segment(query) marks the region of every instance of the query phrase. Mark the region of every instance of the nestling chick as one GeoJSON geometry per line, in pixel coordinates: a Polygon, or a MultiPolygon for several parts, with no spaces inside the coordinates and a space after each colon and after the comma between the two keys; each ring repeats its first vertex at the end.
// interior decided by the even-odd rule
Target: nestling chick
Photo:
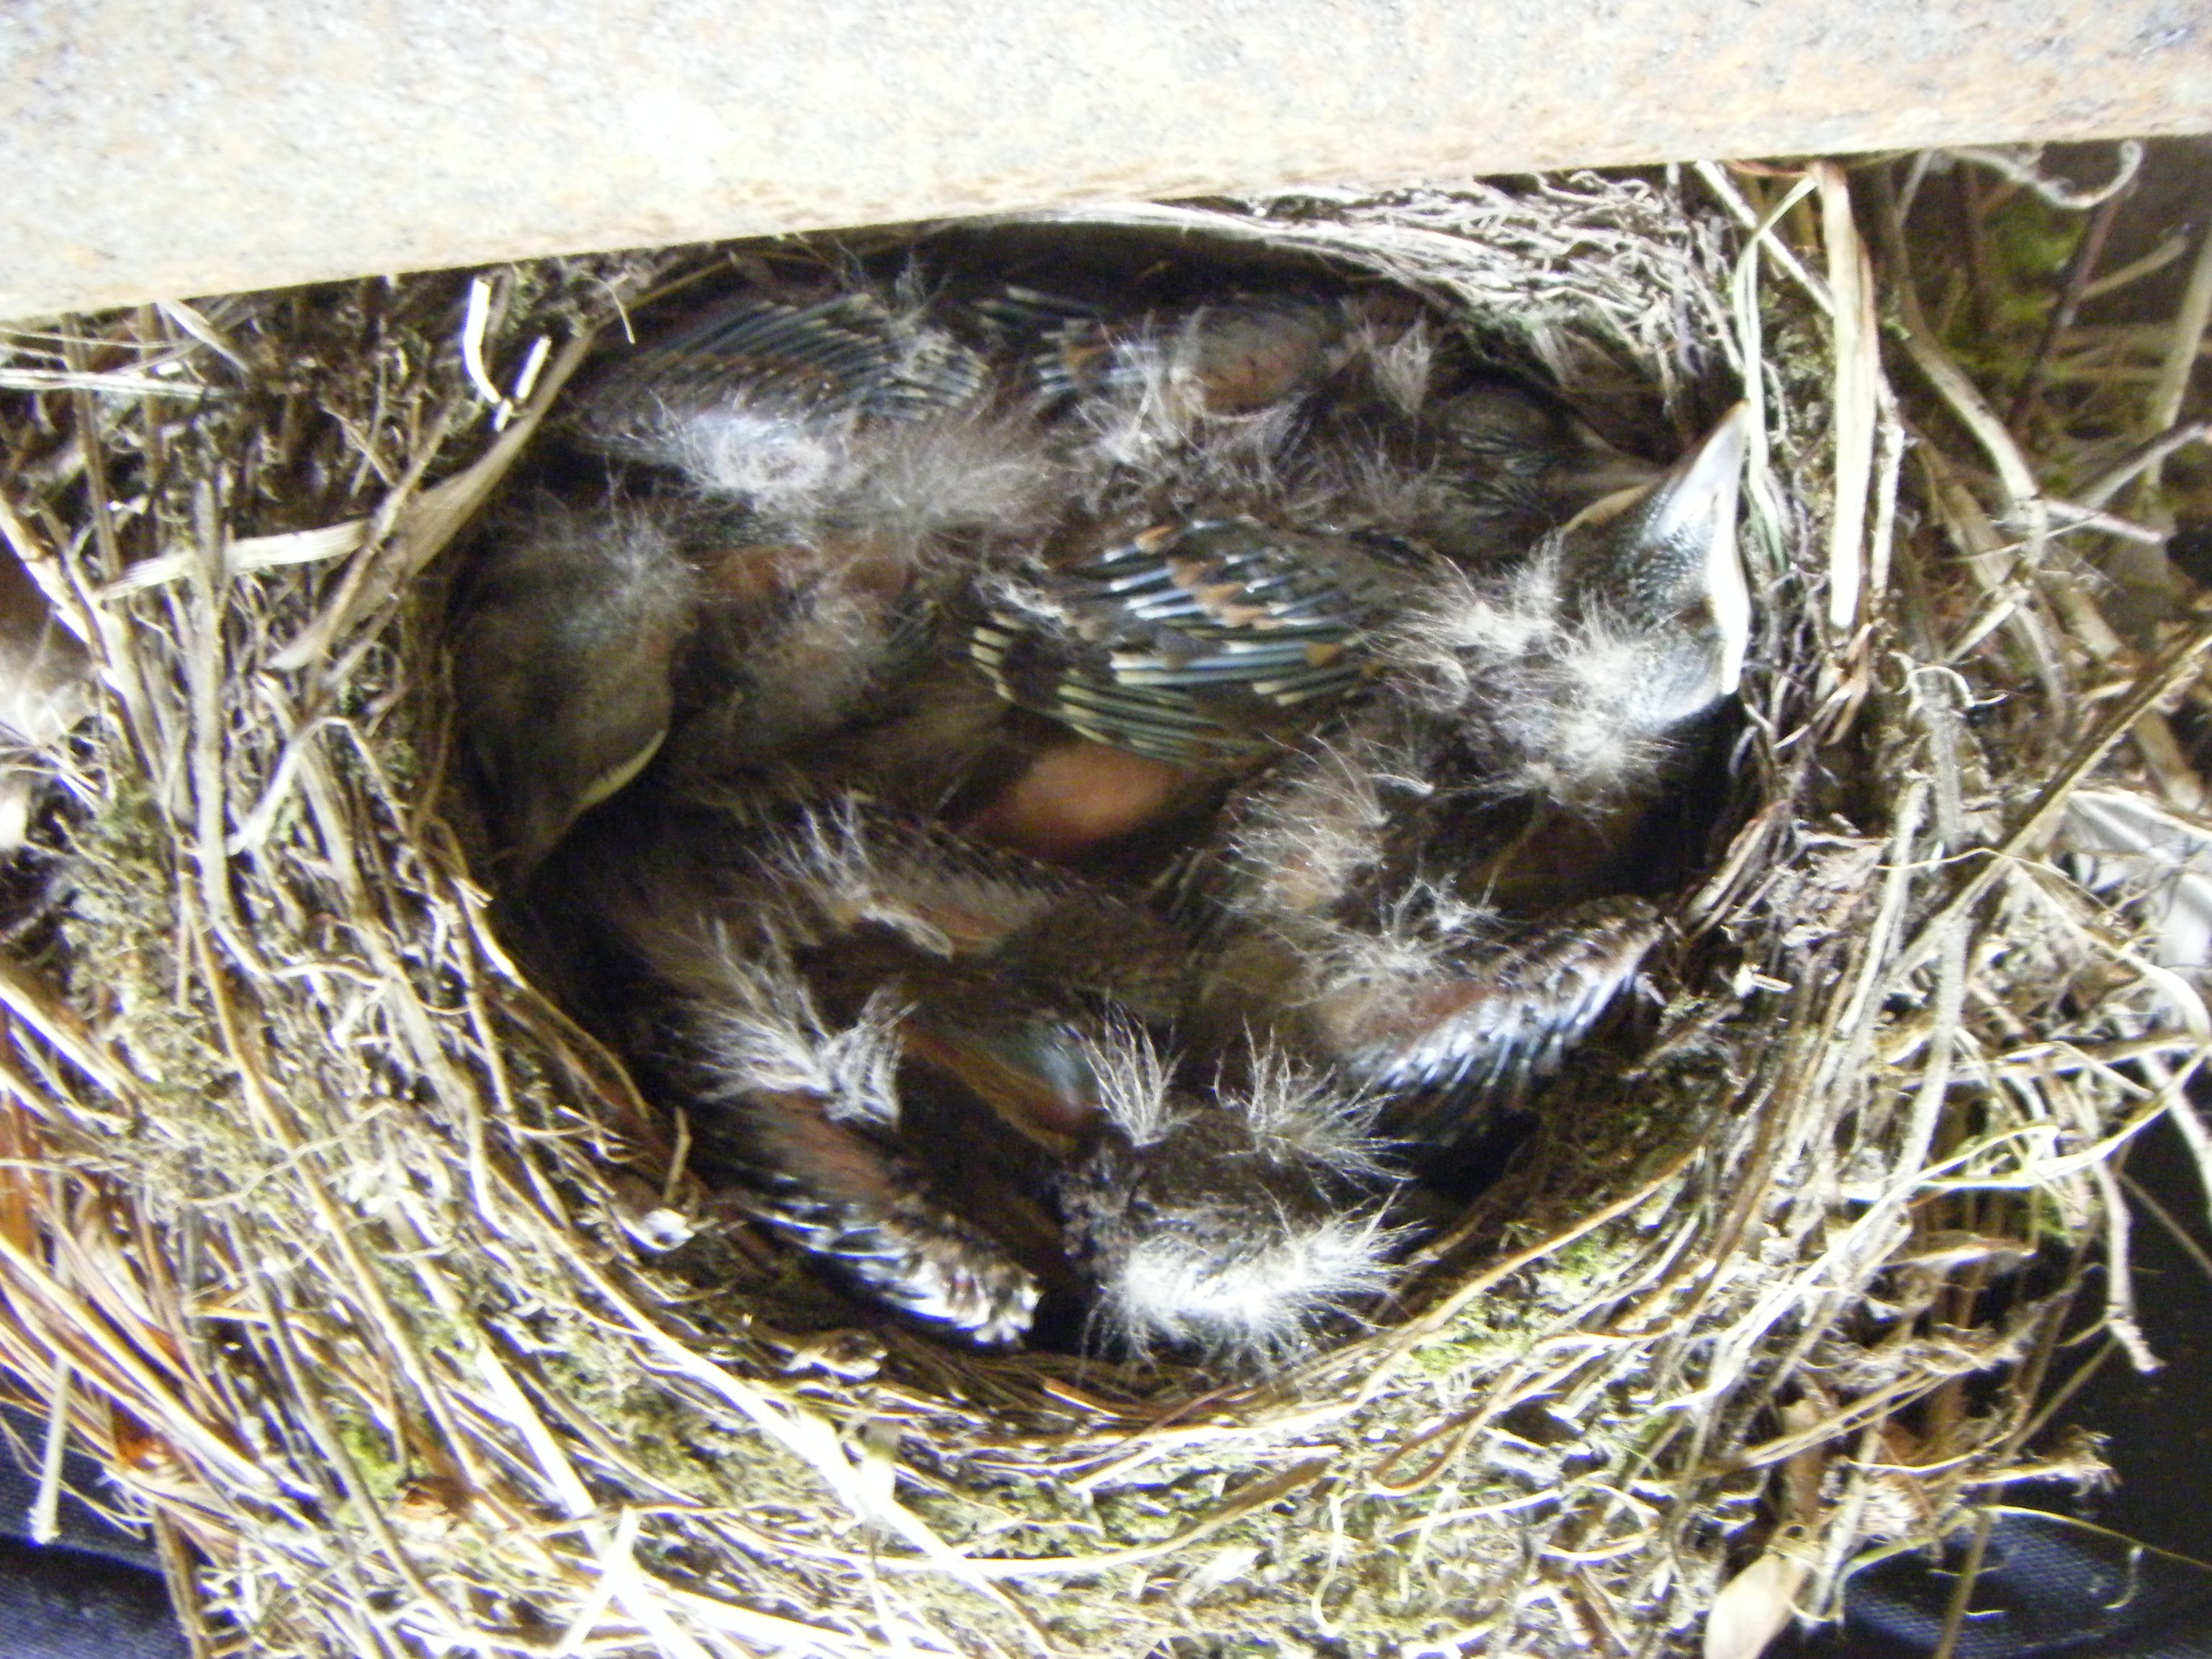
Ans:
{"type": "Polygon", "coordinates": [[[1278,927],[1247,924],[1229,932],[1213,955],[1200,1009],[1200,1029],[1231,1044],[1254,1031],[1377,1101],[1377,1127],[1395,1139],[1448,1153],[1501,1111],[1520,1108],[1535,1085],[1553,1074],[1632,983],[1662,931],[1657,912],[1646,900],[1624,895],[1595,900],[1532,923],[1516,925],[1474,911],[1457,922],[1418,912],[1364,925],[1316,916],[1278,927]]]}
{"type": "Polygon", "coordinates": [[[1738,410],[1665,476],[1595,505],[1499,574],[1455,574],[1395,624],[1382,689],[1310,748],[1257,781],[1232,811],[1195,884],[1228,920],[1200,1003],[1215,1032],[1248,1024],[1389,1099],[1382,1119],[1395,1134],[1445,1147],[1553,1069],[1634,977],[1661,930],[1652,906],[1619,891],[1613,866],[1663,781],[1679,731],[1737,684],[1748,626],[1748,602],[1734,537],[1743,416],[1738,410]],[[1579,871],[1549,856],[1562,836],[1583,846],[1579,871]]]}
{"type": "Polygon", "coordinates": [[[1063,1158],[1046,1175],[1068,1231],[1068,1251],[1098,1296],[1101,1328],[1126,1346],[1196,1348],[1215,1360],[1247,1366],[1297,1346],[1313,1322],[1378,1287],[1390,1238],[1376,1218],[1389,1182],[1370,1132],[1373,1101],[1268,1055],[1204,1091],[1182,1085],[1154,1036],[1182,1006],[1191,941],[1158,919],[1075,879],[848,804],[810,814],[773,858],[815,913],[837,925],[886,928],[933,959],[901,967],[895,954],[878,955],[872,997],[897,1001],[908,1056],[952,1075],[990,1103],[1006,1125],[1063,1158]]]}
{"type": "Polygon", "coordinates": [[[797,541],[854,534],[920,557],[933,538],[956,533],[1023,532],[1054,504],[1057,477],[1030,407],[999,393],[986,361],[933,316],[920,295],[864,289],[787,298],[748,292],[714,305],[662,337],[617,355],[583,394],[573,424],[586,443],[610,454],[670,470],[702,496],[740,503],[760,522],[797,541]]]}
{"type": "Polygon", "coordinates": [[[1093,511],[1106,511],[1110,484],[1136,474],[1157,494],[1163,472],[1178,476],[1179,487],[1218,496],[1239,476],[1237,468],[1266,465],[1268,452],[1296,434],[1306,400],[1348,363],[1412,327],[1419,307],[1407,295],[1379,289],[1334,295],[1304,293],[1245,294],[1176,307],[1127,312],[1010,284],[970,302],[991,348],[1054,420],[1093,511]],[[1232,470],[1210,473],[1208,459],[1232,470]]]}
{"type": "Polygon", "coordinates": [[[1392,1135],[1448,1149],[1492,1110],[1521,1107],[1533,1085],[1552,1074],[1630,984],[1661,933],[1658,914],[1647,901],[1626,896],[1595,900],[1528,927],[1471,929],[1467,937],[1386,941],[1358,939],[1319,964],[1299,1011],[1300,1024],[1340,1073],[1387,1099],[1380,1120],[1392,1135]]]}
{"type": "Polygon", "coordinates": [[[465,602],[455,653],[464,722],[510,863],[526,873],[580,812],[635,775],[680,716],[679,763],[696,776],[732,775],[848,720],[872,690],[905,671],[927,646],[931,588],[957,584],[957,555],[991,538],[1034,531],[1050,497],[1051,467],[1025,412],[995,405],[982,360],[909,304],[865,290],[801,301],[745,295],[640,348],[617,351],[580,396],[569,426],[588,447],[648,468],[635,497],[573,506],[544,496],[511,514],[489,545],[465,602]]]}
{"type": "Polygon", "coordinates": [[[1345,477],[1269,505],[1270,516],[1181,517],[1061,537],[1039,558],[981,576],[984,616],[967,634],[967,654],[1006,701],[1059,721],[1088,739],[1175,766],[1233,769],[1282,752],[1348,698],[1405,679],[1425,698],[1489,723],[1490,770],[1528,773],[1506,787],[1534,787],[1548,767],[1562,799],[1622,793],[1630,772],[1663,752],[1663,732],[1734,686],[1747,633],[1748,604],[1733,538],[1741,420],[1735,416],[1666,475],[1611,448],[1567,413],[1499,381],[1479,385],[1443,402],[1426,448],[1453,461],[1392,484],[1396,464],[1377,452],[1357,488],[1358,460],[1307,461],[1345,477]],[[1359,528],[1328,529],[1329,511],[1359,528]]]}
{"type": "Polygon", "coordinates": [[[919,1322],[988,1346],[1015,1342],[1028,1330],[1039,1294],[1037,1282],[998,1242],[933,1197],[927,1175],[896,1142],[902,1112],[896,1079],[900,1046],[896,1009],[879,1000],[842,1027],[823,1020],[805,981],[770,937],[740,944],[728,933],[707,927],[690,937],[662,935],[653,961],[677,994],[663,1041],[672,1051],[671,1072],[693,1100],[702,1164],[744,1182],[756,1214],[775,1232],[860,1291],[919,1322]]]}
{"type": "Polygon", "coordinates": [[[1191,880],[1223,919],[1198,1006],[1216,1042],[1250,1027],[1386,1098],[1381,1121],[1395,1134],[1447,1151],[1552,1072],[1634,978],[1661,932],[1654,907],[1619,890],[1623,856],[1674,759],[1677,732],[1737,684],[1749,611],[1733,533],[1744,420],[1738,410],[1665,476],[1593,506],[1502,574],[1454,576],[1406,612],[1383,650],[1391,665],[1370,700],[1245,790],[1191,880]]]}
{"type": "Polygon", "coordinates": [[[659,809],[639,800],[626,827],[601,824],[563,855],[562,890],[591,909],[616,943],[619,1030],[647,1072],[693,1118],[701,1166],[739,1183],[763,1222],[856,1289],[934,1328],[988,1343],[1010,1340],[1027,1326],[1042,1279],[1085,1290],[1101,1336],[1137,1353],[1170,1346],[1245,1369],[1281,1355],[1382,1283],[1392,1237],[1378,1218],[1390,1185],[1366,1131],[1371,1107],[1272,1060],[1253,1069],[1250,1084],[1194,1092],[1177,1081],[1155,1037],[1181,1006],[1190,943],[1164,922],[1073,878],[846,799],[790,811],[659,809]]]}
{"type": "Polygon", "coordinates": [[[464,742],[482,780],[502,854],[517,876],[532,871],[580,813],[627,784],[651,759],[666,737],[672,714],[672,667],[695,623],[699,583],[682,549],[683,508],[644,502],[578,510],[547,497],[532,501],[492,541],[477,563],[453,647],[453,673],[464,742]]]}
{"type": "Polygon", "coordinates": [[[1585,820],[1557,821],[1549,803],[1499,801],[1487,781],[1467,774],[1456,724],[1427,709],[1377,704],[1362,710],[1247,788],[1184,875],[1185,890],[1212,919],[1194,1028],[1213,1044],[1233,1046],[1252,1030],[1381,1100],[1379,1121],[1390,1134],[1446,1153],[1551,1074],[1630,983],[1661,932],[1655,908],[1618,890],[1629,863],[1585,820]],[[1553,860],[1554,845],[1576,830],[1580,857],[1553,860]]]}
{"type": "Polygon", "coordinates": [[[571,840],[539,888],[541,906],[590,973],[599,1019],[625,1046],[653,1091],[691,1116],[701,1170],[738,1188],[763,1224],[858,1291],[933,1328],[990,1346],[1017,1340],[1028,1328],[1040,1288],[1007,1247],[949,1203],[907,1137],[902,1085],[913,1007],[890,975],[858,986],[835,947],[863,933],[962,949],[1036,919],[1052,895],[1022,893],[935,866],[902,884],[881,873],[902,866],[895,853],[878,861],[852,817],[793,815],[771,806],[703,810],[650,791],[571,840]]]}
{"type": "Polygon", "coordinates": [[[763,1220],[849,1284],[935,1328],[996,1343],[1024,1329],[1037,1297],[1037,1275],[1017,1256],[1059,1249],[1046,1214],[1052,1173],[1096,1116],[1100,1088],[1088,1071],[1082,1036],[1105,1020],[1168,1016],[1179,1003],[1188,942],[1150,914],[1054,872],[848,799],[782,804],[757,794],[710,805],[670,798],[664,781],[596,819],[563,848],[538,891],[550,932],[570,941],[603,1024],[629,1050],[658,1093],[692,1114],[702,1168],[745,1190],[763,1220]],[[956,1165],[963,1176],[1011,1180],[1007,1193],[949,1185],[956,1165]],[[905,1106],[912,1087],[926,1084],[931,1109],[917,1121],[905,1106]],[[994,1156],[934,1138],[1000,1138],[994,1156]],[[970,1112],[946,1104],[948,1087],[976,1103],[970,1112]]]}
{"type": "Polygon", "coordinates": [[[1577,810],[1596,811],[1650,786],[1668,758],[1670,733],[1737,688],[1749,634],[1749,594],[1736,547],[1735,520],[1745,436],[1741,405],[1662,478],[1594,504],[1501,576],[1461,578],[1407,615],[1391,647],[1394,661],[1422,702],[1459,720],[1471,765],[1503,793],[1541,794],[1577,810]]]}
{"type": "Polygon", "coordinates": [[[1048,715],[1097,741],[1177,763],[1278,753],[1315,715],[1360,685],[1373,632],[1402,610],[1419,585],[1439,574],[1418,552],[1393,543],[1327,536],[1237,519],[1170,521],[1105,544],[1034,578],[1007,574],[986,588],[991,615],[969,633],[969,654],[1006,701],[1048,715]]]}
{"type": "Polygon", "coordinates": [[[1304,1348],[1323,1322],[1345,1316],[1387,1286],[1395,1235],[1382,1222],[1383,1199],[1393,1182],[1378,1158],[1370,1103],[1270,1057],[1253,1066],[1249,1086],[1203,1099],[1176,1086],[1164,1061],[1141,1033],[1125,1029],[1102,1034],[1091,1066],[1103,1085],[1099,1123],[1060,1183],[1060,1200],[1075,1261],[1097,1289],[1097,1322],[1118,1345],[1141,1357],[1164,1346],[1194,1353],[1207,1363],[1248,1374],[1263,1370],[1304,1348]]]}
{"type": "MultiPolygon", "coordinates": [[[[1393,382],[1397,363],[1377,358],[1371,386],[1352,386],[1333,400],[1292,453],[1279,498],[1304,518],[1394,534],[1431,550],[1469,573],[1493,571],[1522,557],[1535,543],[1603,498],[1653,482],[1662,470],[1608,443],[1562,403],[1520,381],[1492,371],[1433,365],[1409,392],[1393,382]]],[[[1417,334],[1399,345],[1399,356],[1420,341],[1417,334]]]]}

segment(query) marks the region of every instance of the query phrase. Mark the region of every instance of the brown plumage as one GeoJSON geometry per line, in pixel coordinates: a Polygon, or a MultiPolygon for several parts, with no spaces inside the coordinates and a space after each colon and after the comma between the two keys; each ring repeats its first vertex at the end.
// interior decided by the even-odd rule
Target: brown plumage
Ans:
{"type": "Polygon", "coordinates": [[[1619,450],[1555,398],[1486,368],[1407,295],[1316,283],[1158,305],[1097,305],[1017,289],[939,297],[911,270],[891,283],[765,289],[713,303],[640,348],[612,351],[580,397],[567,431],[616,482],[586,503],[518,512],[486,552],[456,637],[465,727],[511,859],[551,865],[531,889],[586,1007],[697,1129],[701,1165],[824,1270],[901,1315],[976,1342],[1018,1340],[1045,1294],[1082,1291],[1104,1340],[1257,1370],[1348,1317],[1388,1279],[1390,1146],[1429,1161],[1533,1091],[1637,979],[1662,924],[1632,879],[1635,844],[1678,763],[1682,732],[1737,681],[1749,615],[1734,537],[1740,415],[1667,470],[1619,450]],[[1192,844],[1179,879],[1191,927],[1038,859],[1129,875],[1192,844]]]}

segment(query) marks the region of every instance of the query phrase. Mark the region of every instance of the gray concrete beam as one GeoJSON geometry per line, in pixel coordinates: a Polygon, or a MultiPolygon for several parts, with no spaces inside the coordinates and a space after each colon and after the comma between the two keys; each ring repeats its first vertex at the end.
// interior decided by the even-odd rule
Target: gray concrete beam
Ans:
{"type": "Polygon", "coordinates": [[[1387,185],[1565,165],[2212,130],[2212,4],[2202,0],[0,0],[0,316],[516,258],[1109,198],[1228,192],[1316,183],[1387,185]]]}

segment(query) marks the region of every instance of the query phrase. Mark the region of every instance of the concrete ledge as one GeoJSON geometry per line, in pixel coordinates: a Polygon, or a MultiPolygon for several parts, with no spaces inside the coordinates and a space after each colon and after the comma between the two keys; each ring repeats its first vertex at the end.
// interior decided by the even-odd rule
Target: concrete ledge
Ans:
{"type": "Polygon", "coordinates": [[[1398,183],[1565,165],[2212,130],[2212,12],[2196,0],[225,0],[189,8],[151,0],[17,0],[0,11],[0,317],[529,256],[1127,197],[1170,197],[1323,183],[1398,183]]]}

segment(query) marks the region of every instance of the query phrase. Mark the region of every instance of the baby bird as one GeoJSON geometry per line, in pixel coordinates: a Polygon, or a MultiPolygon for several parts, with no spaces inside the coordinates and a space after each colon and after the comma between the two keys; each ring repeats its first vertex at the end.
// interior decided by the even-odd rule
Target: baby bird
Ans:
{"type": "Polygon", "coordinates": [[[542,497],[506,520],[473,568],[453,648],[454,686],[465,748],[481,781],[506,874],[526,878],[581,812],[623,787],[648,763],[666,738],[673,712],[673,668],[695,625],[700,584],[683,547],[684,512],[678,505],[644,502],[579,508],[542,497]]]}
{"type": "Polygon", "coordinates": [[[1748,630],[1749,601],[1734,540],[1744,417],[1739,408],[1665,476],[1593,505],[1501,574],[1462,575],[1407,611],[1387,648],[1404,702],[1378,696],[1249,788],[1199,862],[1197,881],[1224,921],[1199,1006],[1216,1034],[1249,1024],[1387,1099],[1380,1121],[1393,1133],[1447,1151],[1555,1068],[1635,977],[1662,931],[1655,908],[1620,890],[1624,856],[1663,784],[1682,729],[1738,684],[1748,630]]]}
{"type": "Polygon", "coordinates": [[[1418,700],[1457,720],[1472,766],[1500,791],[1544,796],[1580,811],[1594,811],[1650,787],[1669,756],[1669,735],[1738,688],[1748,639],[1751,606],[1735,532],[1747,416],[1740,404],[1664,476],[1593,504],[1510,569],[1492,577],[1463,576],[1407,613],[1389,652],[1418,700]]]}
{"type": "Polygon", "coordinates": [[[658,939],[652,963],[673,994],[663,1042],[675,1086],[694,1103],[701,1163],[745,1188],[755,1215],[772,1231],[857,1290],[923,1325],[985,1346],[1006,1346],[1026,1334],[1039,1298],[1039,1282],[998,1240],[957,1212],[934,1193],[928,1172],[896,1140],[902,1110],[896,1079],[900,1043],[895,1008],[878,1000],[842,1026],[823,1018],[804,980],[770,937],[740,942],[727,931],[711,928],[658,939]]]}
{"type": "Polygon", "coordinates": [[[1142,1033],[1125,1027],[1095,1036],[1091,1068],[1102,1082],[1099,1116],[1057,1188],[1072,1255],[1096,1291],[1095,1321],[1115,1344],[1140,1358],[1166,1347],[1239,1374],[1260,1375],[1304,1348],[1323,1323],[1352,1316],[1358,1303],[1387,1289],[1397,1234],[1384,1224],[1385,1201],[1395,1184],[1373,1129],[1371,1102],[1263,1051],[1238,1089],[1217,1078],[1210,1097],[1176,1085],[1170,1068],[1142,1033]]]}
{"type": "Polygon", "coordinates": [[[1468,369],[1454,374],[1433,370],[1419,401],[1401,404],[1387,395],[1342,404],[1310,448],[1364,485],[1377,520],[1470,571],[1514,560],[1533,544],[1607,496],[1651,483],[1663,470],[1609,443],[1563,403],[1522,382],[1490,370],[1468,369]]]}
{"type": "Polygon", "coordinates": [[[580,394],[567,429],[586,448],[638,468],[629,490],[578,505],[544,494],[501,520],[463,596],[455,644],[456,684],[468,746],[487,788],[505,861],[525,875],[580,813],[635,776],[675,730],[677,763],[708,779],[753,769],[850,719],[872,691],[911,667],[928,646],[931,593],[957,581],[959,560],[974,545],[1036,529],[1051,498],[1050,465],[1025,414],[997,407],[982,361],[908,300],[865,289],[824,296],[739,295],[637,349],[615,350],[580,394]]]}
{"type": "MultiPolygon", "coordinates": [[[[1302,371],[1258,378],[1285,398],[1266,417],[1295,435],[1240,482],[1211,428],[1235,423],[1219,414],[1182,421],[1182,453],[1164,453],[1141,485],[1116,472],[1118,495],[1091,468],[1091,497],[1143,506],[1212,492],[1251,510],[1155,518],[1133,529],[1079,520],[1031,558],[979,571],[975,589],[983,614],[967,630],[964,653],[1005,701],[1073,733],[970,823],[973,831],[1042,857],[1064,857],[1204,808],[1228,783],[1285,750],[1345,702],[1388,691],[1395,678],[1432,672],[1426,659],[1455,621],[1449,599],[1475,605],[1580,514],[1590,525],[1567,536],[1564,551],[1586,557],[1586,543],[1633,538],[1596,522],[1625,504],[1624,481],[1652,495],[1668,485],[1657,469],[1614,449],[1558,404],[1505,378],[1435,370],[1425,321],[1417,317],[1382,341],[1374,331],[1317,363],[1314,349],[1285,352],[1302,371]],[[1073,799],[1106,804],[1080,815],[1066,809],[1073,799]]],[[[1203,359],[1202,309],[1170,335],[1184,359],[1203,359]]],[[[1140,335],[1146,346],[1104,377],[1139,380],[1165,349],[1140,335]]],[[[1274,314],[1247,308],[1238,324],[1247,336],[1274,314]]],[[[1522,609],[1540,584],[1522,580],[1522,609]]],[[[1314,324],[1299,338],[1333,337],[1314,324]]]]}
{"type": "Polygon", "coordinates": [[[1389,1188],[1368,1099],[1263,1052],[1239,1079],[1216,1075],[1204,1091],[1188,1087],[1154,1039],[1183,1003],[1191,942],[1156,918],[1073,878],[848,803],[813,813],[770,854],[775,871],[824,927],[886,929],[903,949],[841,954],[852,933],[828,941],[817,975],[845,981],[832,1000],[896,1004],[907,1059],[959,1083],[991,1109],[993,1121],[1045,1155],[1030,1176],[1054,1203],[1070,1261],[1092,1297],[1096,1327],[1119,1347],[1140,1355],[1165,1346],[1248,1372],[1300,1347],[1314,1328],[1382,1287],[1394,1237],[1380,1218],[1389,1188]]]}
{"type": "Polygon", "coordinates": [[[1631,986],[1662,930],[1656,908],[1643,898],[1609,890],[1601,857],[1571,875],[1518,870],[1532,842],[1431,836],[1454,788],[1443,766],[1424,774],[1404,763],[1421,757],[1353,727],[1324,754],[1299,757],[1248,793],[1193,873],[1213,919],[1195,999],[1193,1034],[1231,1050],[1255,1034],[1375,1099],[1379,1130],[1423,1150],[1413,1167],[1425,1169],[1482,1129],[1498,1111],[1516,1109],[1631,986]]]}
{"type": "Polygon", "coordinates": [[[1424,579],[1434,580],[1431,562],[1402,544],[1277,528],[1247,517],[1166,522],[1096,548],[1063,566],[996,579],[985,590],[991,613],[969,634],[969,656],[1006,701],[1052,717],[1095,741],[1179,764],[1279,753],[1314,716],[1359,686],[1368,665],[1362,659],[1378,628],[1401,612],[1424,579]]]}
{"type": "Polygon", "coordinates": [[[618,1032],[665,1095],[690,1110],[702,1167],[738,1185],[763,1223],[853,1288],[930,1328],[989,1346],[1018,1339],[1048,1285],[1088,1299],[1097,1335],[1134,1354],[1170,1348],[1242,1370],[1263,1366],[1381,1285],[1395,1238],[1380,1218],[1390,1189],[1360,1100],[1272,1058],[1206,1090],[1185,1085],[1158,1039],[1182,1003],[1190,942],[1162,921],[1074,878],[846,799],[790,809],[663,810],[647,799],[564,851],[562,885],[611,941],[618,1032]]]}
{"type": "Polygon", "coordinates": [[[1243,764],[1281,753],[1349,698],[1389,687],[1464,720],[1502,787],[1545,792],[1575,805],[1625,791],[1664,754],[1664,734],[1735,687],[1748,630],[1748,598],[1734,540],[1742,416],[1734,413],[1672,471],[1596,501],[1511,560],[1474,571],[1398,536],[1283,528],[1250,517],[1172,521],[1084,545],[1072,556],[985,579],[986,617],[969,630],[967,653],[1000,695],[1093,741],[1175,765],[1243,764]]]}
{"type": "Polygon", "coordinates": [[[973,299],[968,307],[990,349],[1035,398],[1069,458],[1088,512],[1110,512],[1117,488],[1163,500],[1163,491],[1218,499],[1266,481],[1311,418],[1315,402],[1348,367],[1391,353],[1420,323],[1420,304],[1402,291],[1233,293],[1194,303],[1140,308],[1113,307],[1008,283],[973,299]]]}
{"type": "Polygon", "coordinates": [[[746,292],[719,302],[632,349],[617,350],[582,392],[569,424],[590,448],[678,473],[699,493],[744,501],[764,520],[805,526],[830,518],[868,519],[902,534],[974,511],[976,486],[1002,487],[1006,469],[982,422],[989,399],[989,370],[981,358],[927,315],[919,301],[866,289],[822,295],[746,292]],[[981,460],[984,478],[961,465],[981,460]]]}
{"type": "Polygon", "coordinates": [[[1040,1296],[1039,1279],[997,1235],[968,1218],[915,1144],[905,1109],[914,1000],[896,971],[872,975],[838,952],[850,940],[903,968],[908,957],[974,949],[1042,919],[1058,895],[1048,881],[1028,891],[963,869],[879,854],[864,836],[857,810],[815,813],[741,800],[719,809],[686,803],[655,788],[630,798],[566,842],[536,890],[550,932],[566,941],[587,1008],[636,1063],[649,1091],[690,1113],[702,1171],[735,1188],[760,1221],[837,1279],[927,1328],[983,1346],[1004,1346],[1026,1333],[1040,1296]],[[914,878],[901,884],[883,875],[905,866],[914,878]]]}

